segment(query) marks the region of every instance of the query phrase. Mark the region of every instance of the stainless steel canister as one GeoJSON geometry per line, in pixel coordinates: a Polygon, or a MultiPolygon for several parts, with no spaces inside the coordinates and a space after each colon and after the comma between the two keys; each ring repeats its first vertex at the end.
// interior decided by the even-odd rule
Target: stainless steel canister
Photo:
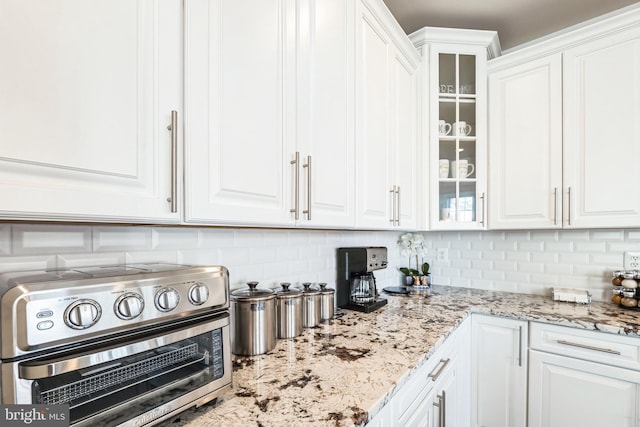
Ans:
{"type": "Polygon", "coordinates": [[[303,331],[303,293],[297,290],[290,289],[290,283],[281,283],[282,290],[277,291],[276,313],[277,325],[277,338],[292,338],[300,335],[303,331]]]}
{"type": "Polygon", "coordinates": [[[303,283],[304,290],[303,291],[303,327],[308,328],[317,326],[320,322],[320,291],[311,287],[311,283],[303,283]]]}
{"type": "Polygon", "coordinates": [[[276,295],[272,290],[264,289],[257,289],[258,282],[248,282],[249,289],[242,289],[231,292],[232,309],[234,314],[233,327],[234,325],[232,352],[237,355],[252,356],[267,353],[275,347],[277,339],[276,322],[276,295]]]}
{"type": "Polygon", "coordinates": [[[335,290],[327,287],[327,283],[320,283],[320,321],[324,321],[332,319],[334,316],[334,308],[335,290]]]}

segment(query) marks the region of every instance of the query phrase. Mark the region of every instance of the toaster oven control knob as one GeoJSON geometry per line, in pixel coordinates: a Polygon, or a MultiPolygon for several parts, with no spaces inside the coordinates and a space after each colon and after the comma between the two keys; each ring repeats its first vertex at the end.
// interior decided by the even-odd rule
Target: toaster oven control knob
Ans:
{"type": "Polygon", "coordinates": [[[137,317],[142,313],[144,306],[144,301],[141,295],[134,293],[127,293],[117,298],[115,305],[115,314],[120,318],[124,320],[129,320],[133,319],[137,317]]]}
{"type": "Polygon", "coordinates": [[[204,304],[207,300],[209,296],[209,291],[207,287],[202,283],[196,283],[190,288],[189,293],[189,301],[194,305],[200,305],[204,304]]]}
{"type": "Polygon", "coordinates": [[[64,320],[66,325],[73,329],[86,329],[97,323],[101,316],[101,307],[96,301],[88,299],[83,299],[75,302],[68,306],[64,314],[64,320]]]}
{"type": "Polygon", "coordinates": [[[180,299],[179,294],[175,289],[170,288],[161,289],[156,295],[155,304],[157,309],[165,312],[170,311],[176,308],[178,304],[180,299]]]}

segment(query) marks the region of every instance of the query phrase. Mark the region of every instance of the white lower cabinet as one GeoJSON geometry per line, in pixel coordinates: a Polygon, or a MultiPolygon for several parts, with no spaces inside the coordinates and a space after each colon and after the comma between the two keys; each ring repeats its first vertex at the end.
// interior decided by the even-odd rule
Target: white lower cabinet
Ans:
{"type": "Polygon", "coordinates": [[[390,401],[371,421],[368,425],[373,426],[413,426],[436,427],[465,427],[469,425],[469,372],[468,365],[470,320],[465,320],[456,330],[438,349],[429,359],[426,363],[415,371],[409,380],[390,401]]]}
{"type": "Polygon", "coordinates": [[[524,321],[474,314],[471,323],[471,358],[472,362],[471,383],[471,425],[481,427],[517,427],[526,425],[527,397],[527,337],[528,323],[524,321]]]}
{"type": "Polygon", "coordinates": [[[640,371],[637,366],[640,354],[640,339],[543,324],[531,323],[531,344],[529,370],[529,427],[590,427],[613,426],[640,427],[640,371]]]}

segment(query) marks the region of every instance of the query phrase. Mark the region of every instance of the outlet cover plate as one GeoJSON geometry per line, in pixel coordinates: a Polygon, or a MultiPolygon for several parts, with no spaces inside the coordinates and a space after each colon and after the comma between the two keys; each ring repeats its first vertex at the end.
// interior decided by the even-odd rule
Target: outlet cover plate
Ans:
{"type": "Polygon", "coordinates": [[[625,252],[624,255],[624,269],[627,270],[640,270],[640,252],[625,252]]]}

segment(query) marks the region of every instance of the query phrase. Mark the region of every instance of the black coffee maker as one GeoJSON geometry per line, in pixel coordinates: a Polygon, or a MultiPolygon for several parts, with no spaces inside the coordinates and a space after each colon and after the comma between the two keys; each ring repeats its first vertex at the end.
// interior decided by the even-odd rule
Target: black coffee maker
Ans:
{"type": "Polygon", "coordinates": [[[353,247],[349,248],[337,248],[337,268],[336,297],[338,307],[353,310],[369,313],[387,304],[387,300],[379,296],[373,271],[386,268],[387,264],[387,247],[353,247]]]}

